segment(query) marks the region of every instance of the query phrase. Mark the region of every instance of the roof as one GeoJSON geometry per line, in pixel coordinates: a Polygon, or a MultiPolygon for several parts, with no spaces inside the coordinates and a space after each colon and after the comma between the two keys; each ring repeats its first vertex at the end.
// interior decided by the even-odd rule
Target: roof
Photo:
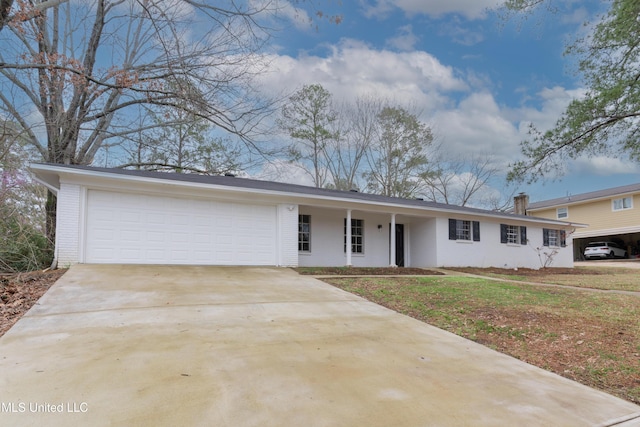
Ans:
{"type": "Polygon", "coordinates": [[[640,183],[628,185],[607,189],[574,195],[537,202],[529,204],[527,210],[534,210],[558,206],[561,206],[606,198],[614,196],[632,193],[636,193],[640,192],[640,183]]]}
{"type": "Polygon", "coordinates": [[[360,201],[365,203],[394,205],[425,210],[514,219],[530,222],[542,222],[560,225],[585,226],[578,224],[561,221],[489,210],[439,203],[417,199],[400,198],[366,193],[318,188],[309,186],[228,176],[216,176],[187,173],[175,173],[95,167],[91,166],[52,164],[32,164],[30,168],[40,182],[52,189],[59,188],[59,174],[70,173],[77,175],[84,175],[108,177],[120,177],[124,179],[145,179],[169,181],[176,183],[206,185],[217,187],[237,188],[253,191],[304,196],[321,199],[331,198],[347,201],[360,201]]]}

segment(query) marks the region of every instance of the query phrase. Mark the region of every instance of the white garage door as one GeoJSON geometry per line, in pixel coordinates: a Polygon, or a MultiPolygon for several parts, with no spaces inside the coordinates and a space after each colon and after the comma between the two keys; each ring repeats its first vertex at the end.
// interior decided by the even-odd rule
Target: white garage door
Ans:
{"type": "Polygon", "coordinates": [[[276,207],[272,206],[217,202],[203,199],[189,199],[89,190],[88,195],[85,259],[87,263],[187,264],[202,265],[276,265],[276,207]]]}

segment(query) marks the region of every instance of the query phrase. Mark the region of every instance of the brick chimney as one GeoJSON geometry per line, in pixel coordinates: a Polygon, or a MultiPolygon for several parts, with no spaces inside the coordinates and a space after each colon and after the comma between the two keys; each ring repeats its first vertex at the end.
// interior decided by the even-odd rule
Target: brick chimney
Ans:
{"type": "Polygon", "coordinates": [[[520,215],[526,215],[528,207],[529,201],[529,197],[526,193],[522,192],[514,197],[514,213],[520,215]]]}

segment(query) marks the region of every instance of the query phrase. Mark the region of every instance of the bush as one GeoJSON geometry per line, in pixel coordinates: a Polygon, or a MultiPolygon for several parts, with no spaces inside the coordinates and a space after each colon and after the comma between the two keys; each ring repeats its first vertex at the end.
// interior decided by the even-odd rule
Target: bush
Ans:
{"type": "Polygon", "coordinates": [[[43,269],[50,266],[53,258],[53,244],[46,238],[44,234],[30,224],[22,222],[18,217],[9,215],[4,217],[0,223],[0,271],[11,272],[23,272],[43,269]]]}

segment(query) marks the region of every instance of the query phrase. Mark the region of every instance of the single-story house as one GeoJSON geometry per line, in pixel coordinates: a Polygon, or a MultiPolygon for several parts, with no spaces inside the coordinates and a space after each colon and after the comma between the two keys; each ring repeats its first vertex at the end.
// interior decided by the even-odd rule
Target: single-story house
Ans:
{"type": "Polygon", "coordinates": [[[225,176],[164,173],[71,165],[35,164],[30,167],[35,179],[57,194],[57,225],[55,257],[59,266],[84,263],[304,266],[354,266],[461,267],[466,266],[514,268],[518,267],[539,268],[545,265],[570,268],[573,264],[571,235],[575,228],[583,225],[563,221],[408,199],[225,176]]]}

